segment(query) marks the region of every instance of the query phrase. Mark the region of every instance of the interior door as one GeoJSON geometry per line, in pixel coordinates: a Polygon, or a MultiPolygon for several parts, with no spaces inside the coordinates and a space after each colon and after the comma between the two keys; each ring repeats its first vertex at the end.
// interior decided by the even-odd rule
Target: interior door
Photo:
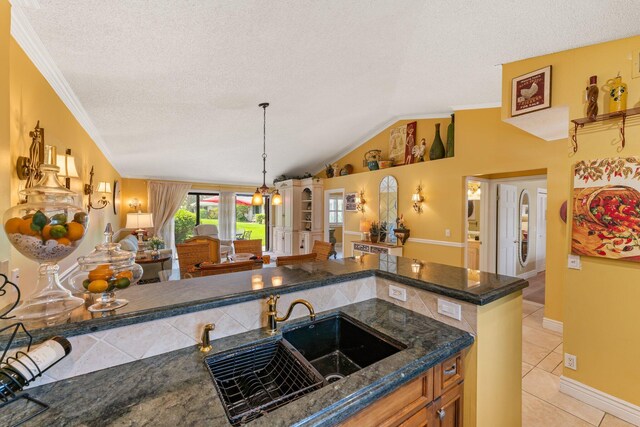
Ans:
{"type": "Polygon", "coordinates": [[[538,272],[546,270],[546,234],[547,202],[547,192],[538,192],[537,197],[537,209],[536,216],[537,214],[536,229],[536,269],[538,272]]]}
{"type": "Polygon", "coordinates": [[[517,187],[512,185],[504,184],[498,184],[498,216],[497,220],[498,224],[497,247],[497,273],[510,276],[516,276],[517,251],[518,239],[518,202],[517,187]]]}

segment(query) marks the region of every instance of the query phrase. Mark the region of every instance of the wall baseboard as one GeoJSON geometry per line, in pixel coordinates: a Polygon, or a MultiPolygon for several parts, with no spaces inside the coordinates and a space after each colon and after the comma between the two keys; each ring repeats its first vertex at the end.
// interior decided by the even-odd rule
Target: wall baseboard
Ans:
{"type": "Polygon", "coordinates": [[[537,271],[535,270],[531,270],[533,271],[526,272],[521,274],[516,277],[526,280],[537,275],[537,271]]]}
{"type": "Polygon", "coordinates": [[[543,325],[543,328],[551,330],[562,334],[563,332],[563,322],[562,322],[544,317],[542,325],[543,325]]]}
{"type": "Polygon", "coordinates": [[[560,382],[560,391],[568,395],[617,417],[632,424],[640,426],[640,406],[635,405],[569,378],[561,375],[560,382]]]}

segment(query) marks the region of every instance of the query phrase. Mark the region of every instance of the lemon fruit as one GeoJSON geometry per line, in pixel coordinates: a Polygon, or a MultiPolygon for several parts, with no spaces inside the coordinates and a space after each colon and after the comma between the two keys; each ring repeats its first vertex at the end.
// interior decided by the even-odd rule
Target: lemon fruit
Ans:
{"type": "Polygon", "coordinates": [[[105,280],[92,280],[89,284],[87,288],[88,291],[92,293],[100,293],[104,292],[108,289],[109,285],[107,281],[105,280]]]}
{"type": "Polygon", "coordinates": [[[112,270],[108,268],[96,268],[96,269],[90,272],[89,271],[89,276],[88,276],[91,281],[98,280],[109,280],[113,275],[113,270],[112,270]]]}
{"type": "Polygon", "coordinates": [[[130,281],[133,280],[133,275],[132,271],[128,270],[123,271],[119,272],[115,275],[116,280],[117,279],[119,279],[126,278],[130,280],[130,281]]]}

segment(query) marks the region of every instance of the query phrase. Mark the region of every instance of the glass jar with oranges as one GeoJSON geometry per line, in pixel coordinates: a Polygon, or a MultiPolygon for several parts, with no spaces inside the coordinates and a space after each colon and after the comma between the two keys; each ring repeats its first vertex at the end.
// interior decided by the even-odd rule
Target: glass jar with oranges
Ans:
{"type": "Polygon", "coordinates": [[[26,203],[21,203],[7,210],[3,218],[3,227],[11,244],[24,256],[39,263],[39,275],[35,288],[28,286],[20,286],[32,292],[23,292],[23,298],[11,315],[24,322],[43,322],[49,325],[64,321],[74,309],[84,304],[83,299],[72,296],[71,292],[62,286],[58,277],[59,267],[57,263],[75,251],[86,234],[89,216],[76,202],[76,194],[60,184],[57,175],[59,169],[56,165],[44,163],[39,168],[40,178],[35,185],[20,192],[26,203]]]}
{"type": "Polygon", "coordinates": [[[74,292],[87,292],[91,294],[99,295],[95,303],[87,308],[92,312],[101,312],[115,310],[129,303],[124,299],[116,299],[115,290],[124,289],[138,282],[142,276],[143,270],[141,266],[135,263],[135,253],[121,250],[120,245],[112,241],[113,234],[111,224],[107,224],[104,243],[97,245],[89,255],[77,259],[80,266],[79,271],[68,280],[74,292]]]}

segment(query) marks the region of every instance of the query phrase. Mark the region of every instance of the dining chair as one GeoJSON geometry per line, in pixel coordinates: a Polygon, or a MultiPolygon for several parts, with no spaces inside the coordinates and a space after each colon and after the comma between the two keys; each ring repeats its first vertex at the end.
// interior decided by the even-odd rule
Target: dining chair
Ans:
{"type": "Polygon", "coordinates": [[[254,239],[252,240],[235,240],[233,243],[235,253],[250,253],[256,256],[262,257],[262,239],[254,239]]]}
{"type": "Polygon", "coordinates": [[[276,260],[276,266],[282,266],[299,264],[316,261],[317,254],[313,253],[308,254],[288,256],[279,256],[276,260]]]}
{"type": "Polygon", "coordinates": [[[178,257],[180,276],[184,278],[190,267],[202,262],[209,261],[210,253],[210,247],[209,243],[184,243],[180,244],[175,244],[178,257]]]}
{"type": "Polygon", "coordinates": [[[329,242],[327,242],[316,240],[313,245],[312,252],[317,255],[316,260],[321,261],[328,260],[330,255],[332,251],[332,244],[329,242]]]}
{"type": "Polygon", "coordinates": [[[209,249],[209,258],[206,260],[214,263],[219,263],[221,260],[221,244],[220,239],[205,235],[198,235],[185,240],[184,243],[187,244],[200,243],[204,243],[208,245],[209,249]]]}

